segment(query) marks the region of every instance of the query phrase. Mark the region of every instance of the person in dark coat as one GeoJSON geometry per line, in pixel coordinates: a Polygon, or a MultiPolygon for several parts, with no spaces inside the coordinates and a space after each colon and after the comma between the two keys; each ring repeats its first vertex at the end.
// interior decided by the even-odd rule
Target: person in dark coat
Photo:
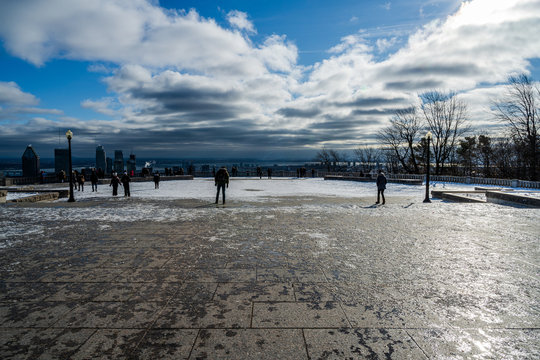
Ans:
{"type": "Polygon", "coordinates": [[[113,196],[117,196],[118,194],[118,186],[121,182],[120,183],[120,178],[118,177],[116,172],[113,172],[112,174],[110,186],[114,187],[113,188],[113,196]]]}
{"type": "Polygon", "coordinates": [[[92,186],[92,192],[96,191],[97,192],[98,179],[98,175],[95,169],[93,169],[90,178],[92,186]]]}
{"type": "Polygon", "coordinates": [[[215,186],[217,186],[217,191],[215,204],[218,204],[219,195],[220,193],[220,189],[222,189],[223,199],[223,204],[225,204],[225,187],[229,188],[228,187],[229,183],[229,174],[226,168],[223,166],[216,172],[215,179],[215,186]]]}
{"type": "Polygon", "coordinates": [[[378,192],[377,195],[377,200],[376,204],[380,204],[380,198],[382,195],[382,203],[384,206],[385,202],[384,191],[386,188],[387,180],[382,170],[379,170],[379,173],[376,181],[377,185],[378,192]]]}
{"type": "Polygon", "coordinates": [[[272,169],[270,168],[267,169],[268,179],[271,179],[272,175],[272,169]]]}
{"type": "Polygon", "coordinates": [[[154,178],[153,178],[155,185],[155,189],[159,189],[160,175],[158,171],[157,170],[154,174],[154,178]]]}
{"type": "Polygon", "coordinates": [[[125,171],[121,178],[121,181],[124,188],[124,196],[130,197],[130,183],[131,179],[127,172],[125,171]]]}
{"type": "Polygon", "coordinates": [[[80,191],[84,191],[85,176],[84,169],[77,175],[77,179],[78,189],[80,191]]]}

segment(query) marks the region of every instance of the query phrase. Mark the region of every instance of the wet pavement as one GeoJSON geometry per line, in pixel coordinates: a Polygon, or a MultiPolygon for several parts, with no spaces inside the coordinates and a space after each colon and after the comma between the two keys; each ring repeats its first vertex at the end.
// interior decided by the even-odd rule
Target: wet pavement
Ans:
{"type": "Polygon", "coordinates": [[[194,200],[95,199],[69,204],[65,202],[5,205],[0,208],[6,230],[0,250],[0,359],[356,359],[362,358],[379,359],[528,359],[540,357],[540,210],[485,204],[421,203],[421,199],[392,197],[385,206],[374,207],[371,199],[286,197],[254,202],[233,201],[225,207],[194,200]]]}

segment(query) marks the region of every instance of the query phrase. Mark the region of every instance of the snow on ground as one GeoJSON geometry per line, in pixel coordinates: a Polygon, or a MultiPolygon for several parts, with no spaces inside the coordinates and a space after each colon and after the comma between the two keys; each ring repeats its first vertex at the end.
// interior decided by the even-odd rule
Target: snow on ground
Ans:
{"type": "MultiPolygon", "coordinates": [[[[307,178],[303,179],[293,178],[260,179],[252,178],[232,178],[226,193],[227,199],[242,201],[263,201],[269,197],[292,196],[302,196],[306,197],[315,196],[338,197],[356,198],[373,196],[377,193],[375,183],[325,180],[321,178],[307,178]]],[[[197,199],[207,201],[215,199],[216,188],[213,179],[203,178],[198,178],[193,180],[161,181],[159,189],[154,189],[154,182],[133,182],[130,186],[131,197],[146,199],[197,199]]],[[[425,186],[408,185],[389,183],[385,195],[390,196],[418,196],[423,199],[425,192],[425,186]]],[[[99,185],[97,193],[91,191],[91,186],[87,184],[84,191],[74,191],[75,199],[84,199],[112,197],[112,188],[108,185],[99,185]]],[[[431,189],[453,189],[474,190],[474,185],[434,183],[431,189]]],[[[123,188],[119,187],[119,196],[123,196],[123,188]]]]}

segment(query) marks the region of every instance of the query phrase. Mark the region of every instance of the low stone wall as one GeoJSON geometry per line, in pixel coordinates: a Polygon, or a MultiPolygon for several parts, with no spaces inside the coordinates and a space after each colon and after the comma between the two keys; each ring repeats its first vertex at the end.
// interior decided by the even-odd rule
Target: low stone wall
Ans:
{"type": "Polygon", "coordinates": [[[5,203],[6,201],[7,194],[7,190],[0,190],[0,203],[5,203]]]}
{"type": "Polygon", "coordinates": [[[484,203],[487,202],[481,199],[480,199],[469,197],[466,196],[459,193],[445,193],[443,192],[440,197],[445,200],[448,200],[456,202],[465,203],[484,203]]]}
{"type": "Polygon", "coordinates": [[[511,193],[496,191],[487,191],[486,193],[487,201],[493,203],[504,205],[520,205],[540,208],[540,199],[532,197],[521,195],[515,193],[511,193]]]}
{"type": "Polygon", "coordinates": [[[487,192],[484,190],[437,190],[433,190],[432,189],[431,194],[433,198],[444,198],[444,196],[442,195],[449,194],[484,194],[487,192]]]}
{"type": "Polygon", "coordinates": [[[11,200],[11,202],[30,202],[49,201],[56,200],[60,197],[58,192],[47,192],[49,193],[44,193],[30,196],[11,200]]]}
{"type": "Polygon", "coordinates": [[[67,189],[56,189],[52,190],[42,189],[36,189],[35,187],[31,186],[21,188],[17,189],[9,189],[8,191],[10,192],[19,193],[36,192],[40,194],[57,193],[59,198],[65,198],[69,196],[69,190],[67,189]]]}

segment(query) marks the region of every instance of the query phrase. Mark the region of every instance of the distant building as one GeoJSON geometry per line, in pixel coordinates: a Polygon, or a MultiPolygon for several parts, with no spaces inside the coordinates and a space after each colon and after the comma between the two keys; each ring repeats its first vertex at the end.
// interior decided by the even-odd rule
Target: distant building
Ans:
{"type": "Polygon", "coordinates": [[[135,174],[136,172],[136,158],[134,154],[130,154],[129,160],[127,162],[127,171],[129,175],[135,174]]]}
{"type": "Polygon", "coordinates": [[[124,163],[123,154],[122,150],[115,150],[114,167],[114,171],[115,171],[120,174],[121,173],[123,173],[124,169],[124,163]]]}
{"type": "Polygon", "coordinates": [[[67,149],[54,149],[54,151],[55,174],[57,174],[61,172],[59,171],[64,171],[66,175],[69,175],[69,150],[67,149]]]}
{"type": "Polygon", "coordinates": [[[99,145],[96,149],[96,169],[100,169],[104,171],[106,171],[107,166],[106,159],[106,154],[103,146],[99,145]]]}
{"type": "Polygon", "coordinates": [[[113,170],[113,162],[112,158],[108,157],[106,157],[106,171],[105,169],[106,174],[111,174],[113,170]]]}
{"type": "Polygon", "coordinates": [[[22,163],[23,177],[38,177],[40,173],[40,166],[39,157],[31,145],[28,145],[22,157],[22,163]]]}

